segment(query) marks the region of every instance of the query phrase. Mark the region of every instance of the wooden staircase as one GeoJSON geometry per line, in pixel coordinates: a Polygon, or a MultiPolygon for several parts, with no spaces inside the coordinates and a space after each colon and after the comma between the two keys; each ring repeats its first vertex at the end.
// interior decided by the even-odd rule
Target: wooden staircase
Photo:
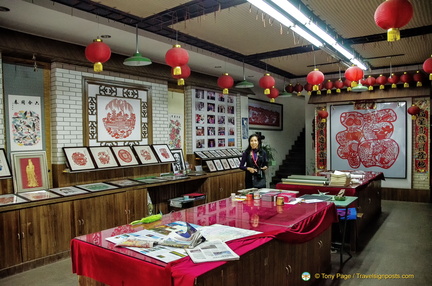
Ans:
{"type": "Polygon", "coordinates": [[[294,144],[289,151],[282,163],[279,167],[272,179],[270,183],[270,188],[272,188],[278,183],[282,181],[282,178],[286,178],[290,175],[306,175],[306,166],[305,135],[305,129],[303,129],[297,138],[294,144]]]}

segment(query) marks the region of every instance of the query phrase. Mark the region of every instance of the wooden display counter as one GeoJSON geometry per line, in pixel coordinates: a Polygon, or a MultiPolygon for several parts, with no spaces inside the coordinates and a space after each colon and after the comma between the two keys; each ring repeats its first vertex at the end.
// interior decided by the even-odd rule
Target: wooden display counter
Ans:
{"type": "Polygon", "coordinates": [[[243,285],[310,285],[315,281],[314,274],[326,272],[330,269],[330,227],[337,219],[335,204],[328,202],[277,206],[272,202],[266,202],[259,200],[237,202],[228,198],[192,208],[164,215],[162,220],[151,224],[133,227],[125,225],[78,237],[71,241],[71,253],[74,273],[80,275],[80,285],[137,285],[144,281],[163,286],[222,285],[226,286],[243,285]],[[194,264],[188,256],[167,264],[132,250],[116,247],[104,238],[124,233],[128,233],[168,223],[174,221],[186,221],[200,225],[221,224],[263,232],[256,235],[230,241],[226,243],[240,256],[240,260],[227,262],[223,261],[194,264]],[[302,281],[302,272],[308,272],[312,275],[309,281],[302,281]]]}

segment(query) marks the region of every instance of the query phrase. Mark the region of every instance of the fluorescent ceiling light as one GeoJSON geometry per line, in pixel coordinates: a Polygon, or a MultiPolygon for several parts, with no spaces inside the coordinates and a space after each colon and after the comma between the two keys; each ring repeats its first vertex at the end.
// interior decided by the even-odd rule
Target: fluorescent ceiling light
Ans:
{"type": "Polygon", "coordinates": [[[307,40],[314,45],[318,47],[320,47],[324,45],[318,40],[314,37],[312,36],[304,30],[298,26],[294,26],[290,28],[299,35],[307,40]]]}
{"type": "Polygon", "coordinates": [[[363,70],[367,70],[367,68],[362,62],[361,63],[358,59],[354,58],[350,60],[352,63],[356,65],[363,70]]]}

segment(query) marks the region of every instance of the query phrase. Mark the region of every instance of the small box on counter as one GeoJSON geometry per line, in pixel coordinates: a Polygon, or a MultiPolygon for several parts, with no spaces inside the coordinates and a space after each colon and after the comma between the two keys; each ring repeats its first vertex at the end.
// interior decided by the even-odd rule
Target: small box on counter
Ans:
{"type": "Polygon", "coordinates": [[[276,197],[282,192],[279,191],[272,191],[262,194],[261,199],[264,201],[269,201],[273,202],[276,201],[276,197]]]}

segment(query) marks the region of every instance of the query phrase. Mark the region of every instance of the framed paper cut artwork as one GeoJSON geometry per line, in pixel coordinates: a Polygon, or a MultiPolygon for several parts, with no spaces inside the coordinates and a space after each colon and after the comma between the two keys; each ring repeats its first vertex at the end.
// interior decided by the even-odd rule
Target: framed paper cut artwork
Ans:
{"type": "Polygon", "coordinates": [[[215,164],[214,165],[213,161],[209,160],[205,162],[207,163],[206,164],[210,172],[214,172],[217,171],[215,164]]]}
{"type": "Polygon", "coordinates": [[[90,170],[95,169],[95,164],[94,164],[91,156],[87,147],[63,147],[63,151],[65,155],[68,167],[69,167],[70,171],[79,171],[90,170]]]}
{"type": "Polygon", "coordinates": [[[226,159],[221,159],[221,162],[225,170],[229,170],[231,168],[229,162],[228,164],[228,160],[226,159]]]}
{"type": "Polygon", "coordinates": [[[279,130],[279,131],[283,129],[283,104],[272,103],[265,101],[250,98],[248,99],[249,105],[248,103],[249,125],[250,129],[257,129],[261,130],[265,129],[272,130],[279,130]]]}
{"type": "Polygon", "coordinates": [[[172,169],[174,174],[180,173],[182,171],[186,170],[185,162],[184,159],[182,149],[173,149],[171,151],[175,160],[172,164],[172,169]]]}
{"type": "Polygon", "coordinates": [[[139,164],[137,160],[131,147],[129,146],[111,146],[112,150],[120,165],[121,166],[130,166],[137,165],[139,164]]]}
{"type": "Polygon", "coordinates": [[[167,145],[165,144],[154,144],[156,145],[152,145],[152,147],[158,157],[159,161],[163,163],[174,162],[175,162],[175,159],[171,151],[167,145]]]}
{"type": "Polygon", "coordinates": [[[108,190],[112,189],[116,189],[119,187],[105,183],[90,183],[92,184],[88,184],[76,185],[76,187],[81,188],[90,192],[95,192],[108,190]]]}
{"type": "Polygon", "coordinates": [[[90,152],[93,157],[95,163],[98,168],[105,168],[116,167],[119,165],[118,164],[111,149],[107,146],[100,147],[92,146],[94,147],[89,147],[90,152]]]}
{"type": "Polygon", "coordinates": [[[221,160],[217,159],[218,160],[213,160],[215,166],[218,171],[223,171],[224,169],[224,168],[222,164],[221,160]]]}
{"type": "Polygon", "coordinates": [[[142,165],[159,163],[158,162],[158,160],[151,147],[152,146],[146,145],[134,145],[133,148],[138,157],[139,160],[142,165]]]}
{"type": "Polygon", "coordinates": [[[19,196],[23,197],[31,201],[35,201],[47,199],[56,198],[60,197],[58,194],[52,193],[48,191],[44,190],[39,190],[41,191],[34,191],[19,193],[19,196]]]}
{"type": "Polygon", "coordinates": [[[14,178],[14,185],[16,193],[32,191],[45,190],[49,188],[49,184],[47,163],[46,154],[43,150],[39,152],[25,152],[11,153],[13,166],[14,178]]]}
{"type": "Polygon", "coordinates": [[[50,191],[63,196],[69,196],[81,194],[87,194],[88,192],[82,189],[70,186],[71,187],[67,187],[53,188],[49,189],[50,191]]]}
{"type": "Polygon", "coordinates": [[[14,194],[3,194],[5,195],[0,195],[0,206],[6,205],[15,204],[26,202],[27,202],[27,200],[18,196],[14,194]]]}
{"type": "Polygon", "coordinates": [[[11,171],[9,164],[7,160],[5,149],[1,148],[0,149],[0,178],[5,178],[10,177],[12,176],[11,171]]]}
{"type": "Polygon", "coordinates": [[[130,179],[122,179],[118,180],[108,181],[107,183],[120,187],[126,187],[138,185],[141,185],[142,183],[138,181],[130,179]]]}

